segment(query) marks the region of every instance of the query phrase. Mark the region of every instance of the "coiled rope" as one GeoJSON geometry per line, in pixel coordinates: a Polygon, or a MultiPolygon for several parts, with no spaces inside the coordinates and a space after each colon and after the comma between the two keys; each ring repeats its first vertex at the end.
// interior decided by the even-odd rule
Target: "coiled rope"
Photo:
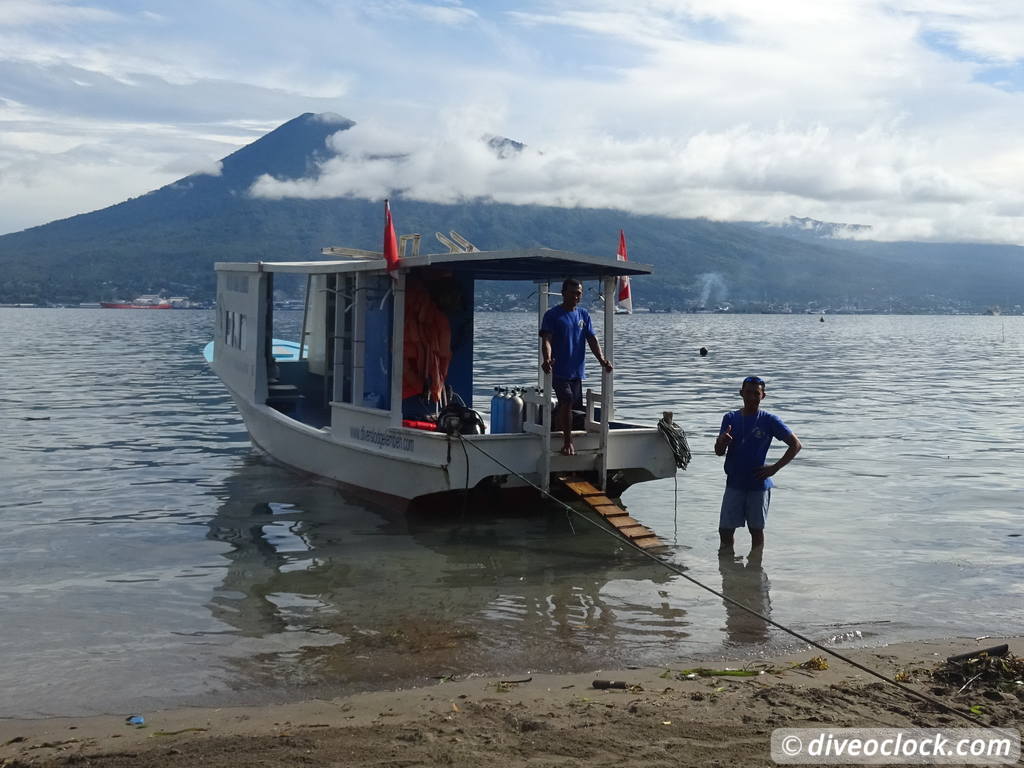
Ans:
{"type": "Polygon", "coordinates": [[[692,457],[685,433],[676,422],[668,422],[663,418],[657,423],[657,428],[666,439],[673,453],[676,467],[685,471],[692,457]]]}
{"type": "Polygon", "coordinates": [[[987,724],[967,713],[950,706],[935,698],[917,691],[901,683],[809,638],[786,626],[779,623],[690,576],[680,567],[655,555],[620,536],[617,532],[566,504],[493,456],[474,442],[466,441],[462,434],[457,435],[464,445],[468,444],[492,461],[562,507],[569,513],[578,517],[599,530],[614,537],[620,543],[626,544],[638,553],[704,590],[802,641],[811,646],[899,689],[907,695],[928,703],[982,728],[1001,731],[998,727],[987,724]]]}
{"type": "MultiPolygon", "coordinates": [[[[668,413],[658,422],[657,427],[661,433],[666,439],[673,453],[676,467],[685,471],[692,457],[685,433],[679,425],[670,420],[668,413]]],[[[674,472],[673,477],[673,544],[678,543],[678,477],[674,472]]]]}

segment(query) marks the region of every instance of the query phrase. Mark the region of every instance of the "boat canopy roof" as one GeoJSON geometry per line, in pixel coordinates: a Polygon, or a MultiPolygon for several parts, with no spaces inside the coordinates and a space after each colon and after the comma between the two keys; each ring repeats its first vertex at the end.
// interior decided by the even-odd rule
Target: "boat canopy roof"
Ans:
{"type": "MultiPolygon", "coordinates": [[[[483,280],[557,280],[569,275],[581,280],[612,276],[650,274],[653,268],[643,264],[538,247],[521,249],[416,255],[401,259],[400,269],[408,269],[435,266],[483,280]]],[[[214,267],[219,271],[258,271],[303,274],[315,274],[383,271],[387,267],[380,253],[364,252],[367,257],[332,260],[296,262],[256,262],[252,263],[218,262],[214,267]]]]}

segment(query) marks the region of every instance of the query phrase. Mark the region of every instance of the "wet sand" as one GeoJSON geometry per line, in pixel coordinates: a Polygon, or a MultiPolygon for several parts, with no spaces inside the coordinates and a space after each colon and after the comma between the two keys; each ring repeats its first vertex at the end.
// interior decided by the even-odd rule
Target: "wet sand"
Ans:
{"type": "MultiPolygon", "coordinates": [[[[480,765],[496,761],[506,766],[554,766],[570,764],[644,766],[773,765],[769,749],[771,730],[781,727],[901,727],[972,727],[968,723],[830,656],[827,669],[816,669],[817,649],[773,659],[737,662],[682,661],[667,667],[558,675],[469,676],[429,686],[267,706],[211,709],[187,708],[145,713],[142,727],[126,723],[127,713],[100,717],[0,721],[0,767],[87,765],[114,768],[133,766],[337,766],[480,765]],[[748,668],[762,672],[752,677],[680,675],[681,670],[699,667],[715,670],[748,668]],[[596,679],[622,681],[627,688],[595,689],[596,679]]],[[[886,675],[900,675],[907,685],[963,710],[981,705],[981,721],[1017,728],[1024,719],[1024,685],[1013,694],[974,687],[958,695],[956,689],[937,684],[929,673],[948,656],[1006,642],[999,638],[917,642],[841,652],[886,675]]],[[[1009,639],[1011,654],[1024,655],[1024,638],[1009,639]]]]}

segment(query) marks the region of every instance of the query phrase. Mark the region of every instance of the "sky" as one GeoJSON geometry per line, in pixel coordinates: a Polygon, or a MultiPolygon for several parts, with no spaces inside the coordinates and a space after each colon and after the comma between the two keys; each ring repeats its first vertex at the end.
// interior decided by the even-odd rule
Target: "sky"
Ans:
{"type": "Polygon", "coordinates": [[[470,200],[607,208],[676,217],[781,222],[791,216],[870,226],[870,238],[1024,243],[1024,4],[1017,0],[629,0],[494,0],[163,0],[0,0],[0,234],[122,202],[192,173],[218,173],[218,160],[302,112],[335,113],[357,124],[330,139],[335,151],[315,181],[259,180],[250,193],[266,197],[403,196],[448,203],[470,200]],[[511,137],[527,147],[501,159],[480,139],[486,136],[511,137]]]}

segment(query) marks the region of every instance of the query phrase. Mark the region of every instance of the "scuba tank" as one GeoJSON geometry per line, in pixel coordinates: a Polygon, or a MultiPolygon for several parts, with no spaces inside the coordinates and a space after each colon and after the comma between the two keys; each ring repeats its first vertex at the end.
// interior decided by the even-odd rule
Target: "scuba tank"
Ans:
{"type": "Polygon", "coordinates": [[[499,387],[495,387],[494,390],[495,393],[491,401],[490,413],[491,417],[491,434],[497,434],[503,432],[502,426],[503,406],[503,402],[501,396],[499,387]]]}
{"type": "Polygon", "coordinates": [[[518,389],[513,389],[511,397],[509,401],[509,409],[508,432],[519,433],[523,432],[524,402],[518,389]]]}
{"type": "Polygon", "coordinates": [[[514,427],[511,421],[511,397],[508,388],[502,387],[501,392],[501,433],[508,433],[513,431],[514,427]]]}

